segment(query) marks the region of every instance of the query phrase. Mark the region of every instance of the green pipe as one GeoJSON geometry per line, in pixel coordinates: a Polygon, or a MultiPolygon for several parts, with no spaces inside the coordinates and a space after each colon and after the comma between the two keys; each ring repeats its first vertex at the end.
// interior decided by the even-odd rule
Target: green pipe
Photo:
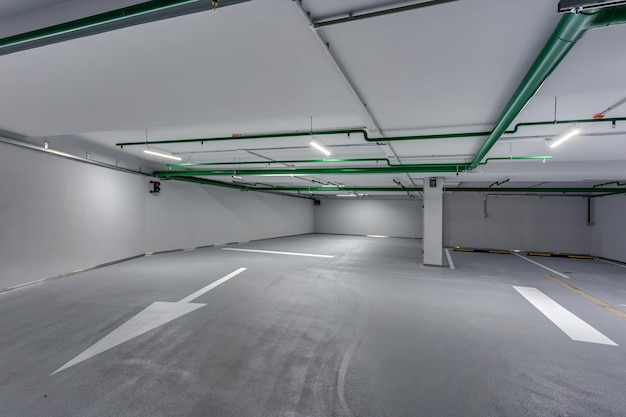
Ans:
{"type": "Polygon", "coordinates": [[[481,165],[485,165],[490,161],[500,161],[523,160],[542,160],[553,159],[553,156],[546,155],[544,156],[528,156],[506,157],[496,157],[488,158],[484,161],[479,164],[481,165]]]}
{"type": "Polygon", "coordinates": [[[564,124],[578,124],[601,123],[606,123],[608,122],[615,123],[619,121],[626,121],[626,117],[614,117],[616,118],[592,119],[577,119],[565,120],[549,121],[529,122],[525,122],[519,123],[515,125],[514,129],[505,131],[504,134],[515,134],[520,127],[535,126],[557,125],[564,124]]]}
{"type": "MultiPolygon", "coordinates": [[[[318,187],[278,187],[273,189],[277,191],[300,192],[353,192],[357,193],[374,192],[419,192],[424,191],[422,187],[406,187],[403,189],[401,188],[389,187],[318,187]]],[[[271,189],[256,189],[259,190],[270,191],[271,189]]]]}
{"type": "Polygon", "coordinates": [[[256,139],[266,139],[292,137],[315,136],[346,134],[362,134],[367,140],[367,131],[360,129],[346,129],[342,130],[336,130],[305,132],[291,132],[277,133],[261,134],[241,135],[237,134],[229,136],[221,137],[198,138],[186,139],[181,139],[154,141],[130,142],[118,143],[115,145],[122,148],[126,146],[141,146],[157,144],[191,143],[201,142],[200,143],[216,141],[249,140],[256,139]]]}
{"type": "Polygon", "coordinates": [[[496,189],[484,188],[471,188],[458,187],[454,188],[444,188],[444,191],[449,192],[495,192],[509,192],[516,193],[514,192],[533,193],[598,193],[605,192],[609,194],[614,194],[625,193],[626,189],[614,188],[601,189],[595,188],[500,188],[496,189]]]}
{"type": "Polygon", "coordinates": [[[236,189],[243,190],[252,190],[253,188],[246,186],[218,181],[208,179],[186,176],[184,177],[176,177],[175,180],[179,181],[183,181],[202,184],[236,189]]]}
{"type": "Polygon", "coordinates": [[[626,181],[625,183],[621,183],[617,181],[610,181],[612,182],[607,182],[599,184],[593,186],[593,188],[601,187],[605,185],[614,184],[615,184],[618,186],[624,186],[626,185],[626,181]]]}
{"type": "MultiPolygon", "coordinates": [[[[20,50],[103,32],[143,23],[211,9],[214,5],[208,0],[152,0],[122,8],[67,22],[7,37],[0,39],[0,54],[15,52],[20,50]],[[147,17],[146,15],[163,12],[169,9],[168,13],[147,17]],[[180,8],[188,4],[190,7],[180,8]],[[8,52],[2,50],[8,48],[8,52]]],[[[219,7],[235,4],[246,0],[219,0],[219,7]]]]}
{"type": "MultiPolygon", "coordinates": [[[[244,186],[201,178],[186,176],[177,176],[171,179],[177,180],[244,190],[249,191],[302,192],[408,192],[422,192],[424,187],[406,187],[402,188],[396,187],[282,187],[278,186],[274,187],[254,187],[244,186]]],[[[626,189],[616,188],[608,188],[604,189],[592,188],[498,188],[497,193],[603,193],[600,195],[610,195],[626,193],[626,189]]],[[[458,187],[444,187],[443,192],[484,192],[488,193],[496,191],[493,189],[482,187],[478,188],[458,187]]]]}
{"type": "MultiPolygon", "coordinates": [[[[128,146],[140,146],[164,144],[191,143],[200,143],[216,141],[245,140],[300,137],[307,136],[320,136],[345,134],[349,135],[356,134],[362,135],[366,142],[383,142],[398,141],[447,139],[489,136],[491,131],[481,132],[468,132],[424,135],[402,136],[379,138],[370,138],[365,130],[359,129],[344,129],[342,130],[304,132],[289,132],[265,134],[237,135],[219,137],[215,137],[184,139],[178,139],[154,141],[122,142],[115,145],[121,148],[128,146]]],[[[503,132],[506,134],[512,134],[516,133],[520,127],[565,124],[607,123],[608,122],[615,123],[618,121],[626,121],[626,117],[618,117],[616,118],[594,119],[578,119],[555,121],[524,122],[516,124],[514,129],[503,132]]]]}
{"type": "MultiPolygon", "coordinates": [[[[290,163],[313,163],[375,161],[383,160],[387,162],[387,166],[379,167],[361,167],[341,168],[337,167],[315,168],[302,167],[296,168],[251,169],[237,170],[237,174],[242,176],[283,175],[289,175],[312,174],[316,175],[331,174],[373,174],[396,173],[458,173],[466,171],[469,167],[468,163],[417,164],[393,165],[385,158],[350,158],[346,159],[318,160],[296,160],[257,162],[221,163],[173,164],[167,165],[181,167],[199,165],[225,165],[248,164],[264,164],[273,163],[277,164],[290,163]]],[[[235,170],[168,170],[168,171],[156,171],[153,175],[166,178],[191,175],[216,176],[233,175],[235,170]]],[[[551,156],[519,156],[516,157],[490,158],[483,163],[484,166],[489,160],[526,160],[551,159],[551,156]]]]}
{"type": "Polygon", "coordinates": [[[423,191],[423,187],[417,187],[401,189],[390,187],[380,187],[376,188],[366,187],[287,187],[253,187],[217,181],[201,178],[193,177],[179,176],[171,179],[173,180],[184,181],[202,184],[243,190],[248,191],[280,191],[303,192],[315,191],[346,192],[358,192],[377,191],[381,192],[414,191],[423,191]]]}
{"type": "Polygon", "coordinates": [[[552,35],[535,61],[499,117],[487,139],[479,150],[470,164],[471,169],[477,167],[482,160],[505,132],[507,128],[515,119],[549,76],[576,43],[589,29],[622,23],[626,22],[626,6],[615,6],[592,13],[564,14],[552,35]]]}
{"type": "Polygon", "coordinates": [[[378,162],[385,161],[387,166],[392,166],[388,158],[342,158],[340,159],[327,159],[305,160],[269,160],[261,161],[215,162],[187,163],[183,163],[165,164],[169,167],[187,167],[202,166],[225,165],[242,165],[265,164],[269,165],[274,164],[284,164],[307,163],[339,163],[362,162],[378,162]]]}
{"type": "MultiPolygon", "coordinates": [[[[422,164],[420,165],[404,165],[380,167],[326,168],[269,169],[253,169],[237,170],[237,174],[243,176],[284,175],[295,174],[293,175],[308,174],[318,175],[329,174],[373,174],[396,173],[445,173],[462,172],[468,168],[468,164],[422,164]]],[[[208,176],[216,176],[233,175],[234,170],[183,170],[181,171],[157,171],[153,174],[158,177],[169,178],[173,177],[193,175],[208,176]]]]}
{"type": "Polygon", "coordinates": [[[260,185],[272,189],[276,187],[271,184],[258,182],[250,183],[252,182],[247,182],[240,180],[236,180],[231,183],[241,186],[248,187],[257,187],[260,185]]]}
{"type": "MultiPolygon", "coordinates": [[[[186,167],[209,166],[228,166],[251,165],[267,164],[268,165],[275,164],[279,165],[305,163],[343,163],[366,162],[379,162],[384,161],[387,166],[403,166],[399,164],[393,165],[388,158],[337,158],[333,159],[298,160],[275,160],[253,161],[219,162],[178,163],[166,164],[167,167],[186,167]]],[[[489,158],[480,164],[484,165],[491,161],[529,160],[541,160],[552,159],[552,156],[518,156],[514,157],[497,157],[489,158]]]]}
{"type": "Polygon", "coordinates": [[[509,182],[511,180],[508,178],[500,182],[498,181],[496,181],[489,185],[488,188],[490,189],[494,186],[499,186],[509,182]]]}
{"type": "Polygon", "coordinates": [[[64,34],[108,23],[122,20],[157,11],[199,1],[197,0],[154,0],[127,7],[87,17],[56,25],[35,30],[24,33],[11,36],[0,39],[0,48],[19,45],[20,44],[64,34]]]}

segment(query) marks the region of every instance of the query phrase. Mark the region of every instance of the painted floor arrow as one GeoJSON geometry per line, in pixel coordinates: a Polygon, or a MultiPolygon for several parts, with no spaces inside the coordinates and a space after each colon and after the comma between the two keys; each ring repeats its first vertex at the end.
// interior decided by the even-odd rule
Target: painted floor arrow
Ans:
{"type": "Polygon", "coordinates": [[[52,375],[79,363],[125,342],[198,309],[206,305],[199,303],[190,303],[195,299],[239,274],[248,268],[240,268],[203,288],[177,302],[155,302],[109,334],[84,351],[51,374],[52,375]]]}

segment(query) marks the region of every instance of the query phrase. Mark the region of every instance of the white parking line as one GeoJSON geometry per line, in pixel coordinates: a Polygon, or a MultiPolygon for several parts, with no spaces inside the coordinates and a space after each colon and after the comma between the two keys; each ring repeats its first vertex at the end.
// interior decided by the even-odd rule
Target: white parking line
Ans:
{"type": "Polygon", "coordinates": [[[328,255],[313,254],[303,253],[283,252],[279,251],[259,250],[246,249],[234,248],[223,248],[222,250],[234,251],[249,252],[259,253],[274,254],[284,255],[297,256],[311,257],[326,258],[334,258],[334,256],[328,255]]]}
{"type": "Polygon", "coordinates": [[[516,253],[513,254],[517,256],[540,267],[545,269],[566,279],[570,279],[570,277],[566,275],[548,267],[541,264],[516,253]]]}
{"type": "Polygon", "coordinates": [[[453,263],[451,255],[448,249],[449,248],[445,248],[445,253],[449,264],[449,268],[451,269],[455,269],[454,263],[453,263]]]}
{"type": "Polygon", "coordinates": [[[599,261],[613,265],[621,267],[626,268],[626,265],[610,261],[598,258],[593,258],[598,261],[599,261]]]}
{"type": "Polygon", "coordinates": [[[617,344],[584,321],[566,309],[536,288],[528,287],[520,287],[514,286],[513,288],[517,291],[559,328],[573,340],[591,343],[618,346],[617,344]]]}

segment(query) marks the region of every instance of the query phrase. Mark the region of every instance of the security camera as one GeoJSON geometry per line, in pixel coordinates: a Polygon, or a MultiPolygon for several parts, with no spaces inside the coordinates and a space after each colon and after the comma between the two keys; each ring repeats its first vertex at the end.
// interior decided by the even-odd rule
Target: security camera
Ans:
{"type": "Polygon", "coordinates": [[[571,9],[571,12],[575,14],[579,14],[583,9],[583,7],[579,5],[580,6],[576,6],[571,9]]]}

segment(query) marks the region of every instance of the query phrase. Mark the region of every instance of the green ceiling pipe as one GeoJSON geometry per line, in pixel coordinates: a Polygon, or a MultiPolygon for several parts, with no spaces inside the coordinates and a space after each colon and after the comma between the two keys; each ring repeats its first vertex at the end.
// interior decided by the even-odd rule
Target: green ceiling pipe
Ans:
{"type": "Polygon", "coordinates": [[[365,162],[379,162],[384,161],[387,166],[392,166],[388,158],[342,158],[340,159],[326,159],[304,160],[275,160],[253,161],[222,162],[211,162],[189,163],[181,163],[165,164],[169,167],[186,167],[203,166],[226,165],[237,165],[279,164],[311,163],[342,163],[365,162]]]}
{"type": "MultiPolygon", "coordinates": [[[[208,10],[214,7],[212,0],[152,0],[122,8],[51,26],[7,37],[0,39],[0,55],[52,43],[122,28],[134,25],[201,11],[208,10]]],[[[240,3],[247,0],[221,0],[216,4],[220,7],[240,3]]]]}
{"type": "Polygon", "coordinates": [[[367,131],[360,129],[345,129],[343,130],[335,130],[307,132],[285,132],[281,133],[253,134],[249,135],[245,134],[234,134],[230,136],[201,138],[165,140],[155,141],[129,142],[118,143],[115,145],[122,148],[126,146],[143,146],[157,144],[201,143],[207,142],[218,141],[246,140],[259,139],[286,138],[290,137],[317,136],[345,134],[360,134],[367,138],[367,131]]]}
{"type": "MultiPolygon", "coordinates": [[[[167,167],[186,167],[209,166],[228,166],[251,165],[267,164],[268,165],[275,164],[279,165],[305,163],[343,163],[366,162],[379,162],[384,161],[387,166],[403,166],[399,164],[392,165],[388,158],[342,158],[340,159],[327,159],[305,160],[275,160],[253,161],[221,162],[209,162],[187,163],[178,163],[166,164],[167,167]]],[[[531,160],[543,160],[552,159],[552,156],[517,156],[513,157],[497,157],[489,158],[480,164],[484,165],[491,161],[531,160]]]]}
{"type": "Polygon", "coordinates": [[[230,136],[199,138],[152,141],[122,142],[115,145],[122,148],[126,146],[142,146],[160,144],[193,143],[200,143],[216,141],[248,140],[259,139],[286,138],[297,137],[334,135],[345,134],[349,136],[353,134],[361,135],[368,142],[382,142],[397,141],[420,140],[445,139],[488,136],[490,132],[468,132],[439,134],[400,136],[377,138],[370,138],[366,130],[362,129],[341,129],[337,130],[332,130],[301,132],[291,132],[260,134],[235,134],[230,136]]]}
{"type": "Polygon", "coordinates": [[[575,119],[567,120],[547,121],[529,122],[525,122],[519,123],[515,125],[514,129],[505,131],[504,134],[515,134],[520,127],[537,126],[557,125],[564,124],[579,124],[600,123],[604,123],[611,122],[615,127],[615,123],[619,121],[626,121],[626,117],[617,117],[613,118],[593,119],[575,119]]]}
{"type": "MultiPolygon", "coordinates": [[[[314,163],[377,161],[382,160],[387,161],[387,166],[377,167],[335,167],[315,168],[305,167],[261,169],[251,169],[235,170],[237,174],[243,176],[275,175],[291,175],[312,174],[316,175],[331,174],[373,174],[396,173],[460,173],[469,169],[469,163],[415,164],[404,164],[392,165],[387,158],[348,158],[347,159],[303,160],[244,162],[234,163],[228,162],[188,164],[168,164],[168,166],[182,167],[200,165],[226,165],[249,164],[259,164],[314,163]]],[[[215,176],[234,175],[235,169],[231,170],[178,170],[158,171],[153,174],[158,177],[171,178],[181,176],[197,175],[206,176],[215,176]]],[[[504,161],[515,160],[540,160],[551,159],[553,156],[520,156],[514,157],[488,158],[483,165],[492,160],[500,160],[504,161]]]]}
{"type": "Polygon", "coordinates": [[[528,156],[506,157],[494,157],[488,158],[484,161],[479,164],[481,165],[485,165],[490,161],[500,161],[523,160],[542,160],[544,161],[548,159],[553,159],[553,156],[546,155],[544,156],[528,156]]]}
{"type": "Polygon", "coordinates": [[[624,186],[626,185],[626,181],[625,183],[621,183],[618,181],[610,181],[612,182],[607,182],[599,184],[593,186],[593,188],[601,187],[606,185],[615,184],[618,186],[624,186]]]}
{"type": "MultiPolygon", "coordinates": [[[[385,192],[422,192],[424,187],[406,187],[402,188],[398,187],[284,187],[280,186],[268,187],[253,187],[217,181],[189,176],[177,176],[172,178],[173,180],[190,182],[250,191],[300,192],[351,192],[362,193],[385,192]]],[[[565,194],[570,193],[601,193],[602,196],[626,193],[626,189],[620,188],[606,188],[602,189],[596,188],[500,188],[496,190],[490,188],[444,187],[443,192],[483,192],[488,193],[496,191],[500,193],[561,193],[565,194]]]]}
{"type": "Polygon", "coordinates": [[[241,134],[219,137],[215,137],[184,139],[179,139],[154,141],[122,142],[115,145],[123,148],[126,146],[141,146],[163,144],[198,143],[217,141],[247,140],[262,139],[285,138],[315,136],[336,135],[343,134],[350,135],[355,134],[362,135],[366,142],[380,142],[418,140],[445,139],[488,136],[490,132],[472,132],[424,135],[402,136],[379,138],[370,138],[366,130],[360,129],[343,129],[341,130],[318,131],[308,132],[293,132],[262,134],[250,134],[252,135],[241,134]]]}
{"type": "Polygon", "coordinates": [[[626,189],[614,188],[607,188],[603,189],[595,188],[524,188],[500,188],[496,189],[490,188],[473,188],[458,187],[454,188],[444,188],[444,191],[449,192],[509,192],[516,193],[514,192],[531,193],[598,193],[605,192],[611,194],[625,193],[626,189]]]}
{"type": "MultiPolygon", "coordinates": [[[[311,174],[315,175],[334,174],[373,174],[396,173],[447,173],[462,172],[467,169],[469,164],[422,164],[418,165],[399,165],[380,167],[322,168],[272,169],[251,169],[237,170],[237,175],[246,176],[254,175],[258,176],[267,175],[294,175],[311,174]]],[[[153,175],[158,177],[169,178],[181,176],[195,175],[206,176],[216,176],[233,175],[234,170],[171,170],[169,171],[156,171],[153,175]]]]}
{"type": "Polygon", "coordinates": [[[509,182],[511,180],[508,178],[502,181],[496,181],[489,185],[488,188],[490,189],[494,186],[499,186],[509,182]]]}
{"type": "Polygon", "coordinates": [[[626,22],[626,6],[614,6],[594,12],[588,12],[576,14],[568,13],[563,15],[557,27],[501,114],[494,126],[489,136],[477,153],[471,163],[471,168],[477,167],[482,160],[505,132],[508,126],[513,122],[543,83],[582,36],[590,29],[626,22]]]}
{"type": "Polygon", "coordinates": [[[423,191],[423,187],[405,187],[404,189],[397,187],[276,187],[272,189],[268,188],[264,188],[254,189],[257,190],[269,191],[271,190],[293,192],[352,192],[356,193],[379,192],[419,192],[423,191]]]}
{"type": "MultiPolygon", "coordinates": [[[[115,145],[123,148],[126,146],[140,146],[164,144],[193,143],[200,143],[216,141],[248,140],[259,139],[286,138],[297,137],[335,135],[342,134],[350,135],[355,134],[362,135],[367,142],[380,142],[422,140],[449,139],[489,136],[491,131],[481,132],[468,132],[424,135],[399,136],[380,138],[370,138],[365,130],[359,129],[343,129],[341,130],[318,131],[308,132],[289,132],[265,134],[257,134],[247,135],[243,134],[220,137],[215,137],[184,139],[178,139],[154,141],[120,142],[115,145]]],[[[516,124],[514,129],[504,132],[504,134],[512,134],[516,133],[520,127],[562,124],[611,123],[615,123],[618,121],[626,121],[626,117],[619,117],[615,118],[595,119],[578,119],[555,121],[524,122],[516,124]]]]}
{"type": "Polygon", "coordinates": [[[209,179],[199,178],[188,176],[183,177],[179,177],[173,178],[178,181],[183,181],[202,184],[222,187],[229,188],[244,190],[250,190],[254,189],[254,188],[243,185],[212,180],[209,179]]]}

